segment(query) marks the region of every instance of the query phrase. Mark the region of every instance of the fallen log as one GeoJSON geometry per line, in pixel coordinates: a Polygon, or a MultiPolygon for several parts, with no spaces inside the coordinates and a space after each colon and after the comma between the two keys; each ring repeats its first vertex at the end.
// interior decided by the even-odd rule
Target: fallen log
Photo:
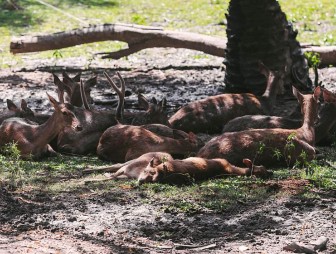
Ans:
{"type": "Polygon", "coordinates": [[[80,29],[76,29],[69,31],[61,32],[48,35],[30,36],[24,36],[12,39],[10,46],[10,52],[14,54],[58,49],[88,43],[111,40],[122,41],[128,43],[128,48],[118,51],[110,53],[106,53],[102,58],[111,58],[118,59],[146,48],[159,47],[165,47],[184,48],[196,50],[213,55],[223,57],[226,41],[222,38],[215,37],[187,32],[171,31],[156,27],[122,24],[105,24],[103,25],[96,25],[80,29]]]}
{"type": "MultiPolygon", "coordinates": [[[[207,54],[221,57],[225,57],[226,39],[222,38],[199,34],[195,33],[165,30],[163,28],[128,24],[105,24],[89,26],[85,28],[45,35],[29,36],[14,37],[10,44],[10,52],[14,54],[22,53],[35,52],[65,48],[88,43],[111,40],[122,41],[128,44],[128,48],[113,52],[101,53],[102,58],[106,58],[119,59],[147,48],[160,47],[164,47],[183,48],[201,51],[207,54]]],[[[306,52],[314,52],[320,54],[321,65],[327,66],[330,65],[336,65],[336,46],[306,46],[301,49],[306,52]]]]}

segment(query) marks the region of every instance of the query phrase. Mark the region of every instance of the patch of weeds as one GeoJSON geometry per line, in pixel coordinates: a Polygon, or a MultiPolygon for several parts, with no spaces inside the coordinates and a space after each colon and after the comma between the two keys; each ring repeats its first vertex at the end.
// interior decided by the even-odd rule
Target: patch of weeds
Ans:
{"type": "Polygon", "coordinates": [[[313,52],[305,52],[304,55],[308,62],[308,66],[311,67],[319,66],[319,65],[321,61],[319,53],[313,52]]]}
{"type": "Polygon", "coordinates": [[[24,170],[29,162],[27,161],[23,161],[20,157],[20,152],[16,144],[17,143],[10,143],[6,145],[0,150],[3,155],[0,156],[0,167],[2,172],[4,172],[4,179],[1,181],[5,181],[8,180],[10,189],[15,189],[23,186],[23,178],[24,170]]]}
{"type": "Polygon", "coordinates": [[[133,14],[131,17],[131,22],[139,25],[146,25],[147,21],[146,23],[146,18],[143,16],[139,14],[133,14]]]}
{"type": "Polygon", "coordinates": [[[317,161],[312,160],[314,161],[308,162],[306,163],[301,173],[301,177],[309,180],[313,183],[315,187],[323,189],[332,190],[336,190],[336,169],[330,166],[322,166],[317,163],[317,161]]]}

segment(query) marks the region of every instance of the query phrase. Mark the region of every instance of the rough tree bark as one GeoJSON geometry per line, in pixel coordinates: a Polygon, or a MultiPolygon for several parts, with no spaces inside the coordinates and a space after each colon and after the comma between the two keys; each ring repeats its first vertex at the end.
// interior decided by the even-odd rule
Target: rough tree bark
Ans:
{"type": "Polygon", "coordinates": [[[226,53],[226,69],[225,82],[229,91],[245,91],[259,93],[264,91],[266,84],[265,77],[259,72],[257,62],[260,60],[272,70],[284,72],[286,80],[286,86],[289,87],[292,83],[291,69],[294,67],[299,77],[308,85],[299,88],[302,90],[310,90],[312,85],[308,75],[308,66],[299,43],[296,39],[297,31],[294,31],[292,25],[287,21],[286,16],[281,10],[279,3],[275,0],[259,0],[255,1],[247,0],[231,0],[228,11],[227,20],[227,35],[228,39],[226,53]]]}

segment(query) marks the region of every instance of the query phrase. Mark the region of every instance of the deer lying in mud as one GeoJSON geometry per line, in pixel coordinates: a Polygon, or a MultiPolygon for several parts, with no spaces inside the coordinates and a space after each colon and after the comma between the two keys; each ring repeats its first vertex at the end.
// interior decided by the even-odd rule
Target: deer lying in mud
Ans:
{"type": "Polygon", "coordinates": [[[283,82],[282,75],[276,72],[270,71],[267,67],[260,63],[259,66],[260,72],[267,78],[267,86],[263,96],[256,96],[250,93],[234,94],[223,94],[209,97],[205,99],[193,102],[192,102],[178,110],[169,120],[170,123],[173,128],[180,129],[187,132],[191,131],[196,133],[200,132],[213,133],[220,133],[225,123],[234,118],[245,115],[268,114],[272,113],[272,108],[275,102],[277,93],[283,82]]]}
{"type": "Polygon", "coordinates": [[[28,107],[27,103],[23,98],[21,101],[21,108],[17,107],[14,103],[14,102],[8,99],[7,100],[7,106],[8,110],[7,110],[0,112],[0,124],[5,120],[12,117],[17,117],[22,118],[33,119],[34,117],[34,112],[28,107]]]}
{"type": "Polygon", "coordinates": [[[90,152],[96,152],[97,147],[100,137],[107,128],[116,124],[120,121],[126,122],[128,121],[133,124],[156,123],[168,123],[168,119],[166,111],[166,101],[164,98],[159,104],[156,100],[152,103],[147,100],[143,95],[139,94],[138,98],[139,106],[144,108],[147,111],[134,113],[128,112],[124,112],[125,82],[119,72],[117,72],[121,85],[120,89],[105,71],[104,74],[112,87],[116,92],[119,98],[118,106],[116,110],[104,111],[94,110],[90,109],[83,86],[83,84],[80,84],[80,89],[83,100],[84,109],[80,108],[75,108],[75,114],[81,123],[83,130],[79,132],[74,132],[71,128],[66,128],[62,131],[60,133],[57,140],[57,147],[59,151],[72,154],[86,154],[90,152]]]}
{"type": "MultiPolygon", "coordinates": [[[[80,90],[80,78],[81,74],[80,73],[75,76],[76,77],[70,78],[70,77],[66,72],[62,72],[63,80],[62,82],[57,75],[53,74],[54,79],[54,83],[57,87],[57,89],[58,97],[60,102],[66,102],[72,104],[73,106],[80,107],[84,104],[83,103],[80,90]]],[[[91,92],[91,88],[95,86],[97,83],[97,76],[94,76],[84,82],[84,90],[88,103],[91,104],[93,103],[93,100],[90,94],[91,92]]]]}
{"type": "Polygon", "coordinates": [[[278,128],[272,129],[256,129],[237,132],[228,132],[212,139],[199,151],[198,156],[205,158],[227,158],[231,163],[239,165],[243,157],[254,158],[254,163],[270,166],[277,164],[288,165],[293,165],[297,160],[301,161],[306,160],[308,161],[313,159],[315,155],[315,150],[313,146],[315,142],[315,138],[314,123],[317,116],[318,100],[321,94],[321,88],[317,87],[314,91],[314,94],[303,95],[293,86],[293,93],[300,103],[302,112],[304,117],[302,126],[297,129],[282,129],[278,128]]]}
{"type": "Polygon", "coordinates": [[[175,138],[166,137],[158,135],[140,126],[135,126],[118,124],[107,129],[100,138],[97,150],[98,157],[105,160],[116,162],[124,162],[138,157],[149,152],[164,152],[181,155],[187,155],[198,150],[199,146],[197,138],[193,133],[189,133],[187,137],[185,137],[184,132],[177,130],[174,131],[175,138]]]}
{"type": "Polygon", "coordinates": [[[10,143],[16,143],[17,146],[20,152],[21,157],[28,159],[30,158],[37,159],[44,156],[55,154],[52,148],[50,147],[49,142],[56,137],[59,132],[65,127],[70,126],[76,130],[80,130],[81,128],[78,120],[73,112],[73,107],[69,104],[59,103],[51,96],[47,94],[50,102],[55,110],[49,119],[42,125],[31,124],[31,122],[22,118],[10,118],[4,121],[0,126],[0,148],[10,143]]]}
{"type": "Polygon", "coordinates": [[[160,152],[151,152],[142,155],[139,157],[121,164],[116,164],[106,168],[84,170],[83,173],[102,172],[114,172],[111,176],[103,180],[104,181],[112,179],[138,179],[139,184],[151,182],[180,183],[187,183],[190,177],[196,180],[202,180],[217,176],[240,175],[246,175],[267,176],[272,173],[268,171],[262,166],[256,166],[252,164],[251,160],[245,158],[243,162],[248,168],[243,168],[232,165],[225,159],[205,159],[196,157],[192,157],[182,160],[174,160],[172,156],[168,153],[160,152]]]}

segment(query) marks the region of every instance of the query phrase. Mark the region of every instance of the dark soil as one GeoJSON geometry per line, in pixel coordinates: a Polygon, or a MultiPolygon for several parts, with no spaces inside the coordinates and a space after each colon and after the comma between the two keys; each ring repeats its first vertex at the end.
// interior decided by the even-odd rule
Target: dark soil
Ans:
{"type": "MultiPolygon", "coordinates": [[[[135,187],[116,190],[101,194],[87,190],[85,194],[71,193],[61,194],[54,196],[43,191],[35,192],[9,192],[5,189],[0,191],[0,253],[202,253],[285,253],[283,247],[293,242],[307,244],[323,236],[330,238],[326,249],[323,253],[336,253],[336,192],[326,192],[312,189],[310,198],[303,198],[302,194],[310,183],[304,180],[289,179],[279,181],[271,180],[267,182],[269,191],[276,193],[275,197],[253,203],[242,203],[224,213],[216,213],[207,211],[194,214],[174,213],[164,210],[160,201],[145,203],[140,192],[135,187]]],[[[127,107],[136,107],[136,93],[140,91],[149,97],[167,97],[171,112],[187,102],[224,92],[224,67],[220,58],[202,55],[186,50],[166,49],[154,49],[141,52],[124,60],[105,62],[99,60],[87,63],[85,59],[61,59],[56,62],[40,62],[28,63],[24,70],[0,70],[0,102],[10,98],[17,102],[22,98],[26,99],[31,107],[38,112],[48,112],[51,108],[46,99],[46,90],[56,96],[50,72],[66,69],[73,73],[90,63],[90,70],[83,73],[86,80],[93,72],[99,75],[99,83],[92,93],[98,107],[112,107],[116,97],[112,92],[101,72],[106,69],[112,76],[118,69],[126,81],[128,89],[132,93],[127,99],[127,107]]],[[[288,95],[279,96],[275,111],[277,115],[287,115],[297,106],[294,98],[288,95]]],[[[335,90],[336,71],[334,67],[321,70],[321,79],[331,90],[335,90]]]]}

